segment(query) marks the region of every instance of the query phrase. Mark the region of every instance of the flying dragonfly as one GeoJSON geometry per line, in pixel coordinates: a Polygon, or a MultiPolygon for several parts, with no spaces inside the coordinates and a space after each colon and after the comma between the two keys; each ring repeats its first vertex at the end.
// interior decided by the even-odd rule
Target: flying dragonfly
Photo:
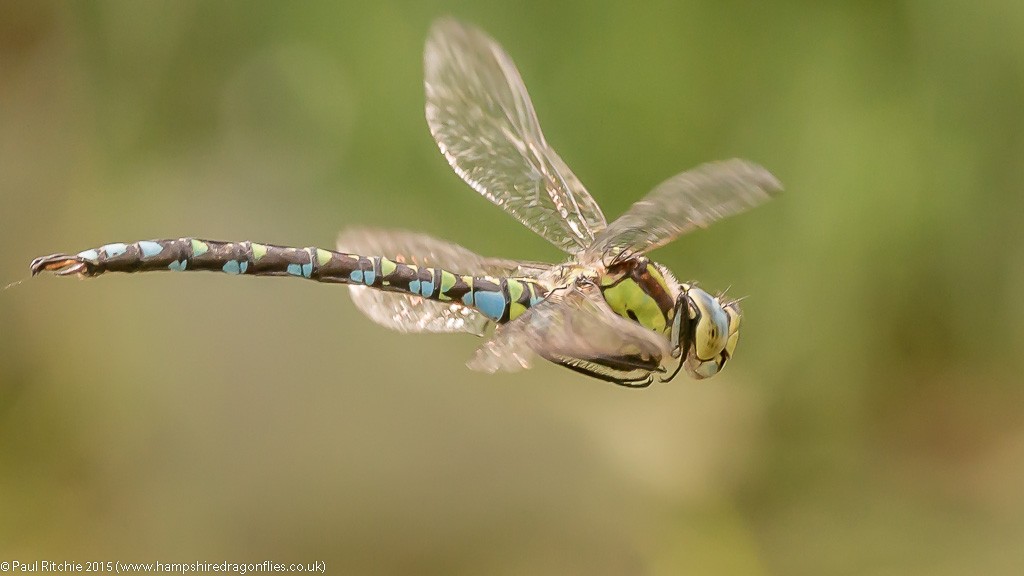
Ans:
{"type": "Polygon", "coordinates": [[[63,276],[93,277],[109,272],[181,271],[206,270],[236,275],[293,277],[349,285],[355,305],[373,321],[400,332],[465,332],[482,336],[494,330],[466,364],[472,369],[487,372],[527,369],[539,358],[603,380],[630,387],[646,387],[656,379],[669,381],[683,368],[697,380],[717,375],[735,352],[741,319],[739,304],[675,279],[667,268],[648,259],[647,253],[689,232],[761,204],[782,190],[777,178],[759,165],[738,159],[708,163],[667,179],[610,224],[585,187],[547,142],[517,67],[497,42],[477,28],[449,17],[434,22],[424,48],[426,118],[431,133],[450,166],[468,185],[568,255],[567,262],[552,264],[481,256],[457,244],[414,232],[368,228],[347,229],[339,235],[335,250],[290,247],[252,242],[227,242],[187,238],[114,243],[72,254],[52,254],[31,262],[32,275],[47,271],[63,276]]]}

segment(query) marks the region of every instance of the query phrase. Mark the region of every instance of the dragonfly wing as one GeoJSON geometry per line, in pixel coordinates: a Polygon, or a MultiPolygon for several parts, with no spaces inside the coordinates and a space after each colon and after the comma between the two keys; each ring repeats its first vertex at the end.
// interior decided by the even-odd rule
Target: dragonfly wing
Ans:
{"type": "MultiPolygon", "coordinates": [[[[367,228],[349,228],[338,235],[337,244],[338,251],[368,255],[380,255],[403,263],[442,268],[463,274],[501,276],[537,276],[551,266],[538,263],[524,262],[508,259],[485,258],[459,245],[422,234],[405,231],[367,228]]],[[[414,295],[380,291],[363,286],[349,285],[353,301],[359,310],[382,326],[402,332],[466,332],[482,336],[491,323],[487,317],[475,310],[457,303],[432,301],[414,295]]]]}
{"type": "Polygon", "coordinates": [[[364,286],[349,286],[352,299],[357,308],[377,324],[393,330],[405,333],[420,333],[465,332],[480,336],[484,335],[491,322],[488,318],[475,310],[459,304],[427,300],[420,297],[398,293],[384,292],[364,286]]]}
{"type": "Polygon", "coordinates": [[[488,372],[521,370],[530,367],[537,356],[597,376],[606,375],[606,379],[618,381],[640,373],[644,376],[660,369],[661,361],[669,352],[666,338],[612,312],[596,292],[573,287],[555,290],[542,302],[512,322],[497,328],[492,338],[479,347],[467,365],[472,369],[488,372]]]}
{"type": "Polygon", "coordinates": [[[494,40],[478,29],[446,17],[434,23],[425,46],[426,117],[430,130],[440,149],[457,174],[473,188],[532,230],[566,252],[576,253],[590,245],[596,233],[607,224],[599,207],[579,180],[545,140],[525,86],[512,60],[494,40]]]}
{"type": "Polygon", "coordinates": [[[740,159],[703,164],[664,181],[598,234],[594,243],[587,251],[588,257],[621,258],[633,254],[646,252],[670,242],[679,236],[698,228],[705,228],[717,220],[746,211],[768,200],[782,190],[780,182],[769,172],[759,165],[740,159]]]}
{"type": "Polygon", "coordinates": [[[365,227],[354,227],[342,231],[335,242],[339,251],[356,253],[364,255],[378,255],[388,257],[398,262],[415,264],[419,266],[439,267],[460,274],[479,276],[512,277],[536,277],[553,267],[547,263],[488,257],[482,256],[460,245],[425,234],[402,230],[365,227]]]}

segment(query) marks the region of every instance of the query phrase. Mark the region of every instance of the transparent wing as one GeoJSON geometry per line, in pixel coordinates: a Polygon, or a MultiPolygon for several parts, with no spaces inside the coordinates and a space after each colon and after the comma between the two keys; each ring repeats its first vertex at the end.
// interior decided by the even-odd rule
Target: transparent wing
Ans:
{"type": "Polygon", "coordinates": [[[439,267],[459,274],[522,277],[536,277],[552,268],[552,264],[511,259],[484,257],[458,244],[421,233],[402,230],[365,227],[353,227],[342,231],[337,238],[337,249],[369,256],[380,255],[402,262],[424,266],[439,267]]]}
{"type": "MultiPolygon", "coordinates": [[[[533,277],[547,270],[549,265],[512,260],[483,257],[459,245],[422,234],[404,231],[367,228],[350,228],[339,234],[336,245],[339,251],[388,257],[396,261],[423,266],[439,267],[462,274],[501,276],[533,277]]],[[[385,292],[362,286],[349,285],[352,299],[359,310],[380,325],[402,332],[466,332],[482,336],[491,322],[478,311],[460,304],[432,301],[408,294],[385,292]]]]}
{"type": "Polygon", "coordinates": [[[542,302],[515,320],[496,329],[493,337],[481,346],[467,364],[472,369],[488,372],[515,371],[530,367],[537,356],[572,367],[598,366],[615,379],[634,372],[641,372],[645,375],[660,368],[661,361],[668,353],[668,340],[636,323],[614,314],[601,299],[599,292],[572,287],[554,291],[542,302]]]}
{"type": "Polygon", "coordinates": [[[596,233],[607,224],[602,212],[579,180],[545,140],[526,89],[513,62],[496,42],[477,28],[446,18],[434,22],[425,46],[426,117],[430,130],[440,149],[457,174],[473,188],[532,230],[564,251],[575,254],[590,245],[596,233]]]}
{"type": "Polygon", "coordinates": [[[628,211],[600,232],[587,252],[588,257],[622,258],[632,254],[647,252],[697,228],[704,228],[718,220],[745,211],[766,201],[782,190],[780,182],[769,172],[759,165],[740,159],[705,164],[670,178],[653,189],[646,197],[632,205],[628,211]]]}
{"type": "Polygon", "coordinates": [[[376,323],[389,329],[405,333],[439,333],[464,332],[480,336],[484,335],[491,322],[487,317],[472,309],[458,304],[433,301],[410,295],[378,291],[364,286],[350,286],[351,297],[357,308],[376,323]]]}

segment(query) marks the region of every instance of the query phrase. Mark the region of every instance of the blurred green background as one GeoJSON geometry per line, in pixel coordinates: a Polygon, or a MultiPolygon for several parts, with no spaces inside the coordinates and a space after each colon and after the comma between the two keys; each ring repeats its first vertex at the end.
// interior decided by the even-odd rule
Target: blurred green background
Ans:
{"type": "Polygon", "coordinates": [[[546,365],[521,374],[486,376],[463,367],[479,340],[466,336],[405,336],[377,327],[355,311],[344,288],[300,282],[201,275],[110,276],[91,281],[37,277],[0,293],[0,559],[326,562],[330,574],[522,574],[939,575],[1024,573],[1024,36],[1024,4],[1016,0],[797,1],[537,2],[3,2],[0,14],[0,285],[23,279],[32,257],[119,241],[184,236],[331,247],[338,229],[357,224],[422,230],[490,255],[557,261],[557,251],[460,183],[438,153],[423,122],[422,45],[432,18],[449,13],[481,25],[502,43],[523,72],[547,136],[612,219],[663,178],[704,161],[741,155],[768,166],[787,186],[782,198],[654,253],[682,279],[749,297],[739,354],[720,377],[699,383],[682,377],[637,393],[546,365]]]}

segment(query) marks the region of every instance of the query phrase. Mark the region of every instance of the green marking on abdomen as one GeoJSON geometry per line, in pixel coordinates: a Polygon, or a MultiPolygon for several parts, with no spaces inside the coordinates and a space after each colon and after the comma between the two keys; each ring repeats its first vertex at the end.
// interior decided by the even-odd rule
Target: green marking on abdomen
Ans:
{"type": "Polygon", "coordinates": [[[442,269],[441,274],[439,297],[440,300],[449,301],[453,299],[448,295],[448,291],[457,283],[457,277],[453,273],[443,270],[442,269]]]}
{"type": "Polygon", "coordinates": [[[191,244],[193,256],[200,256],[205,253],[209,250],[209,246],[204,242],[197,239],[191,239],[191,244]]]}
{"type": "Polygon", "coordinates": [[[391,275],[397,268],[397,264],[391,260],[384,257],[380,257],[380,263],[381,273],[383,277],[387,277],[391,275]]]}
{"type": "Polygon", "coordinates": [[[527,307],[522,304],[518,302],[513,301],[510,305],[509,312],[509,321],[514,320],[521,315],[527,311],[527,307]]]}
{"type": "Polygon", "coordinates": [[[508,278],[507,283],[509,297],[512,302],[515,302],[519,300],[524,290],[523,282],[513,278],[508,278]]]}
{"type": "Polygon", "coordinates": [[[251,249],[253,254],[253,258],[256,263],[261,259],[267,254],[268,248],[265,244],[251,243],[251,249]]]}
{"type": "Polygon", "coordinates": [[[462,276],[461,278],[463,282],[467,285],[468,289],[466,293],[462,297],[462,302],[467,306],[474,306],[474,277],[470,276],[462,276]]]}

